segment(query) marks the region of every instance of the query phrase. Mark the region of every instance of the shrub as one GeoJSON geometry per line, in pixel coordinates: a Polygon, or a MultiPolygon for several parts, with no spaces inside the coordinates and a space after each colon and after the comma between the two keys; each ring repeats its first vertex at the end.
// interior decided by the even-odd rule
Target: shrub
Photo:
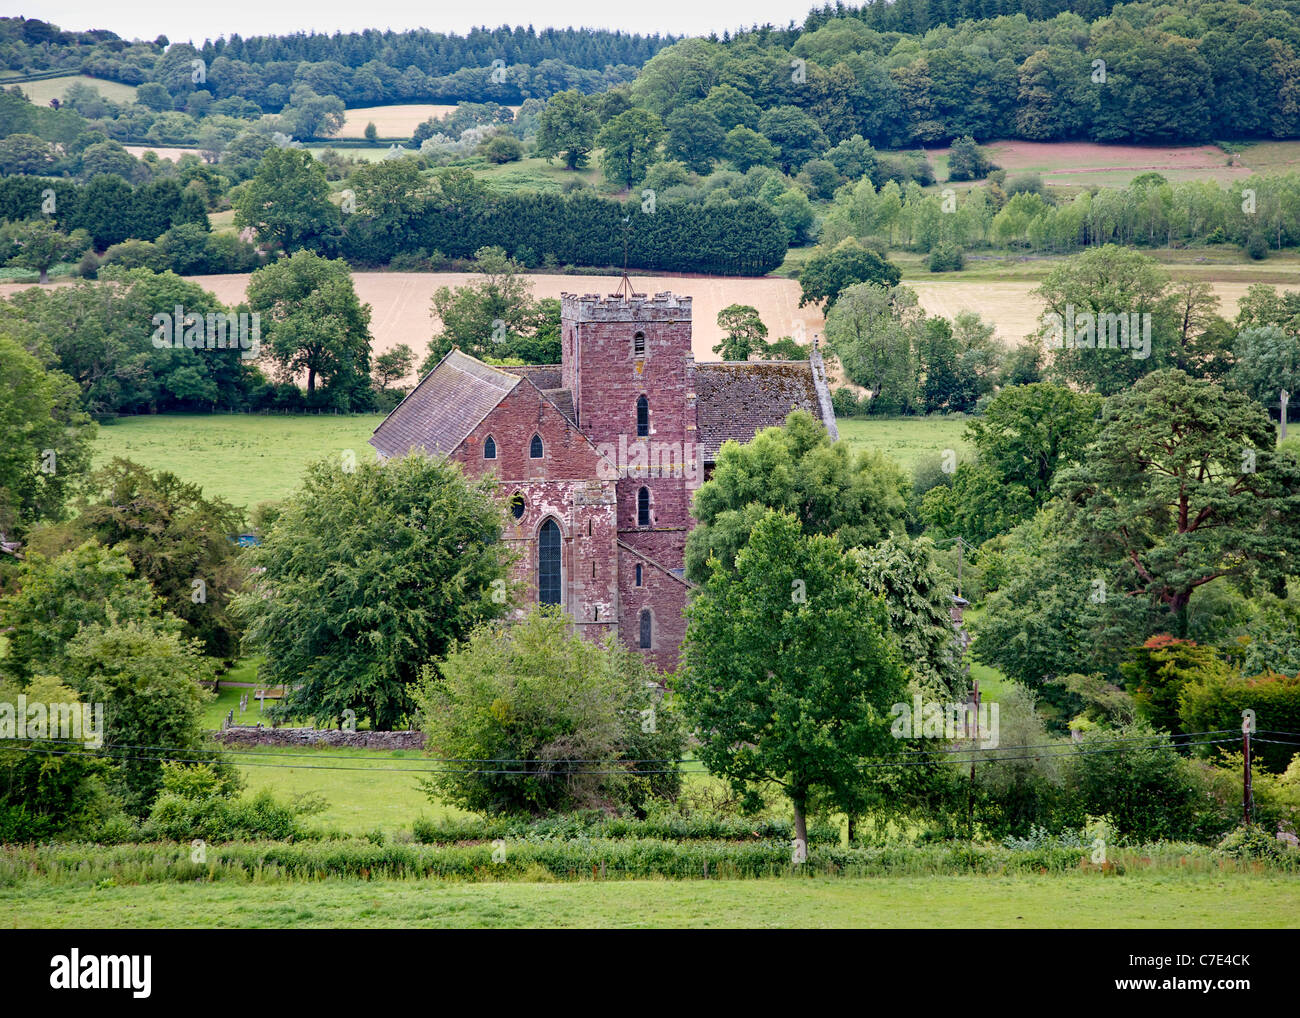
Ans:
{"type": "Polygon", "coordinates": [[[440,663],[441,678],[427,671],[416,693],[430,755],[467,763],[452,765],[424,784],[432,799],[445,799],[473,812],[543,814],[577,808],[623,805],[642,810],[651,796],[675,796],[681,784],[677,765],[685,743],[674,712],[658,698],[658,686],[641,656],[613,641],[598,646],[573,632],[568,618],[555,610],[537,610],[513,625],[482,625],[440,663]]]}
{"type": "Polygon", "coordinates": [[[1225,836],[1217,845],[1216,852],[1223,856],[1244,861],[1277,860],[1286,859],[1290,854],[1300,858],[1300,851],[1289,847],[1258,825],[1241,824],[1225,836]]]}
{"type": "Polygon", "coordinates": [[[1120,836],[1138,840],[1181,839],[1196,835],[1196,787],[1188,768],[1167,737],[1145,726],[1135,725],[1113,730],[1098,729],[1083,735],[1080,751],[1067,760],[1066,785],[1077,798],[1079,808],[1090,815],[1110,815],[1120,836]],[[1117,737],[1133,741],[1115,743],[1117,737]]]}
{"type": "Polygon", "coordinates": [[[928,263],[928,270],[933,273],[952,271],[959,271],[964,268],[964,253],[960,247],[951,244],[941,243],[933,248],[930,253],[928,263]]]}
{"type": "Polygon", "coordinates": [[[1243,246],[1244,251],[1251,260],[1262,260],[1268,257],[1268,246],[1266,238],[1262,232],[1257,231],[1251,233],[1243,246]]]}
{"type": "MultiPolygon", "coordinates": [[[[1269,674],[1250,678],[1232,674],[1212,674],[1184,685],[1179,700],[1179,716],[1185,731],[1240,731],[1243,710],[1255,709],[1257,728],[1279,732],[1300,732],[1300,675],[1292,676],[1269,674]]],[[[1279,743],[1261,742],[1253,745],[1252,751],[1263,765],[1274,771],[1285,770],[1296,751],[1296,747],[1279,743]]]]}
{"type": "Polygon", "coordinates": [[[498,134],[479,145],[478,153],[492,163],[497,164],[519,161],[523,155],[523,147],[519,140],[509,135],[503,134],[498,134]]]}
{"type": "Polygon", "coordinates": [[[836,417],[852,417],[858,414],[860,407],[858,396],[849,387],[838,387],[832,394],[832,407],[836,417]]]}

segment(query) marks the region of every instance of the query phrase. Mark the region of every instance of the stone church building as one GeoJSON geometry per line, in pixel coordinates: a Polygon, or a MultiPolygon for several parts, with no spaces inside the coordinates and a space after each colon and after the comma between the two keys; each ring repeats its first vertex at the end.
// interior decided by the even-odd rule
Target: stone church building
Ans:
{"type": "Polygon", "coordinates": [[[458,461],[469,477],[494,472],[508,509],[506,538],[520,553],[514,569],[529,602],[561,606],[585,635],[598,640],[613,632],[663,670],[675,667],[685,629],[684,610],[690,585],[683,575],[692,494],[709,475],[724,441],[748,442],[760,428],[781,424],[792,409],[807,409],[838,437],[820,354],[814,348],[809,361],[695,362],[692,353],[692,299],[662,292],[650,297],[628,289],[618,296],[563,294],[561,324],[562,364],[498,368],[453,349],[376,429],[370,441],[383,459],[417,450],[458,461]]]}

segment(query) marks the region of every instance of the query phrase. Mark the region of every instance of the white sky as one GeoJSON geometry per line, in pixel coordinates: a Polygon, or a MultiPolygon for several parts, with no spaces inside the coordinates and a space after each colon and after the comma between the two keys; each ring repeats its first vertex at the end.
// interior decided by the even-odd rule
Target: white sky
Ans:
{"type": "Polygon", "coordinates": [[[813,6],[821,7],[821,0],[656,0],[652,3],[618,3],[607,0],[567,0],[551,3],[522,0],[477,0],[473,3],[451,4],[396,0],[373,8],[363,3],[329,4],[299,0],[222,0],[218,3],[189,3],[172,0],[125,0],[120,4],[96,4],[83,0],[38,0],[9,15],[43,19],[67,30],[108,29],[125,38],[153,39],[162,33],[172,41],[194,41],[235,33],[246,36],[313,31],[322,32],[420,28],[462,34],[473,26],[532,25],[536,28],[577,26],[615,29],[650,34],[700,35],[770,22],[778,26],[802,21],[813,6]]]}

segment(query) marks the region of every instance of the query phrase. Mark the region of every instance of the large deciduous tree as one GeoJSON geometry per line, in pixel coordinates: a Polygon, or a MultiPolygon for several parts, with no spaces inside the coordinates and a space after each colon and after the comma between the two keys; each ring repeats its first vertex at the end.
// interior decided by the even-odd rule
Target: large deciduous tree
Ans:
{"type": "Polygon", "coordinates": [[[305,374],[309,400],[316,389],[318,379],[335,397],[335,405],[352,410],[356,402],[364,406],[369,384],[370,358],[370,306],[358,300],[347,263],[326,259],[306,250],[254,272],[248,284],[248,304],[260,316],[261,330],[271,358],[277,363],[283,380],[292,381],[305,374]]]}
{"type": "Polygon", "coordinates": [[[261,242],[291,253],[314,244],[338,224],[338,212],[329,199],[329,188],[323,165],[307,150],[274,146],[266,151],[253,178],[240,189],[234,200],[236,227],[253,227],[261,242]]]}
{"type": "Polygon", "coordinates": [[[807,845],[806,815],[811,802],[823,802],[855,814],[861,811],[866,780],[861,766],[867,758],[895,751],[890,734],[890,706],[906,697],[906,681],[882,601],[869,592],[837,539],[821,535],[805,536],[794,516],[769,510],[758,520],[746,546],[738,553],[735,570],[716,568],[687,610],[688,626],[683,651],[681,708],[701,739],[699,754],[707,768],[755,803],[764,787],[779,787],[793,807],[796,837],[807,845]]]}
{"type": "Polygon", "coordinates": [[[503,516],[490,481],[467,482],[455,465],[413,454],[381,464],[322,461],[310,467],[302,488],[290,498],[252,555],[253,565],[265,568],[254,587],[235,599],[236,614],[248,622],[247,642],[267,654],[262,676],[289,688],[282,710],[288,716],[339,719],[349,708],[382,728],[390,728],[412,712],[411,690],[423,666],[439,658],[481,622],[501,615],[507,606],[505,581],[508,553],[501,539],[503,516]]]}
{"type": "Polygon", "coordinates": [[[914,291],[904,286],[887,287],[872,283],[852,285],[842,293],[826,319],[827,346],[840,361],[848,379],[872,391],[871,412],[908,412],[917,400],[917,351],[925,332],[925,320],[914,291]]]}
{"type": "Polygon", "coordinates": [[[794,514],[807,534],[837,535],[845,547],[868,546],[902,529],[909,481],[900,470],[876,451],[852,451],[846,443],[833,443],[822,425],[805,411],[794,411],[784,426],[763,429],[748,444],[725,443],[712,476],[696,493],[691,511],[698,523],[686,541],[686,576],[701,583],[709,576],[711,557],[730,569],[756,523],[770,508],[794,514]]]}

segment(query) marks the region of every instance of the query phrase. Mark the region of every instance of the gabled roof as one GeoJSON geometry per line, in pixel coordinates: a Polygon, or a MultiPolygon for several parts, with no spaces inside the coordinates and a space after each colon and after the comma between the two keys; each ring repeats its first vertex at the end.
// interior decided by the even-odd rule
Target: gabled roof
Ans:
{"type": "Polygon", "coordinates": [[[839,437],[824,380],[818,377],[819,357],[809,361],[702,362],[695,366],[695,385],[698,431],[704,462],[714,462],[723,443],[731,438],[742,443],[750,441],[760,429],[783,424],[787,415],[794,409],[806,409],[825,425],[833,438],[839,437]]]}
{"type": "Polygon", "coordinates": [[[522,376],[484,363],[454,348],[378,426],[369,441],[383,457],[400,456],[420,448],[431,454],[448,454],[512,391],[524,381],[522,376]]]}

